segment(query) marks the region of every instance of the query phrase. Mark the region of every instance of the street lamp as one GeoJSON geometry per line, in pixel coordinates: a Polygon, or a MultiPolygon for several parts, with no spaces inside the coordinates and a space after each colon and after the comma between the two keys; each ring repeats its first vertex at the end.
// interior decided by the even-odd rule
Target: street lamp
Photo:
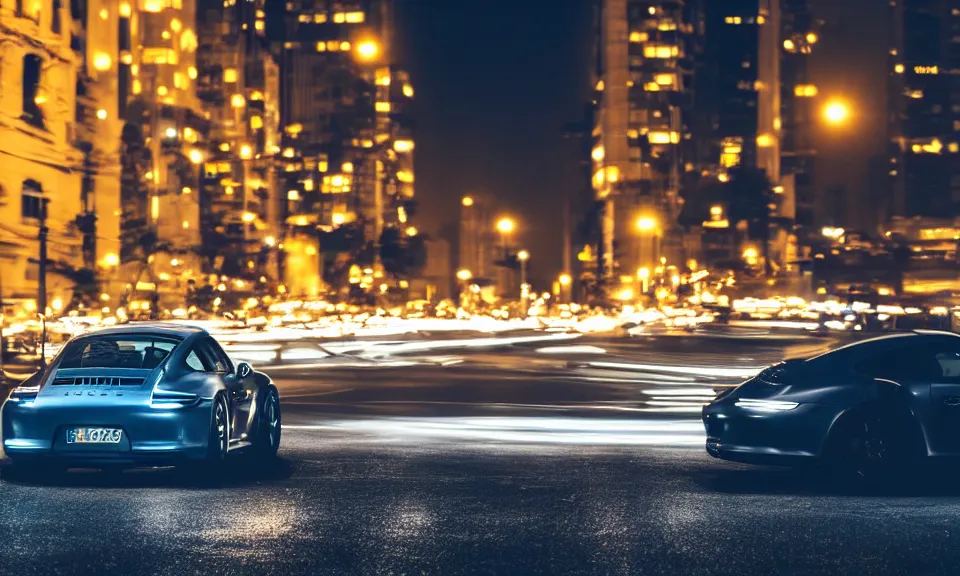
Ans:
{"type": "Polygon", "coordinates": [[[526,274],[527,268],[527,262],[530,257],[530,253],[526,250],[520,250],[517,254],[517,259],[520,263],[521,276],[520,295],[524,312],[526,312],[527,298],[528,289],[527,288],[526,274]]]}
{"type": "Polygon", "coordinates": [[[849,119],[850,113],[850,108],[846,103],[839,101],[830,101],[825,107],[823,111],[824,118],[828,124],[836,126],[844,123],[849,119]]]}
{"type": "Polygon", "coordinates": [[[515,228],[515,222],[509,218],[505,217],[498,220],[496,226],[497,230],[502,234],[509,234],[513,232],[515,228]]]}
{"type": "Polygon", "coordinates": [[[515,229],[515,223],[510,217],[504,217],[497,220],[496,227],[500,234],[504,260],[506,259],[508,250],[508,237],[515,229]]]}
{"type": "Polygon", "coordinates": [[[456,275],[459,280],[463,282],[466,282],[472,279],[472,272],[466,269],[462,269],[457,271],[456,275]]]}
{"type": "Polygon", "coordinates": [[[464,196],[462,199],[462,206],[466,207],[470,207],[474,205],[474,199],[470,196],[464,196]]]}
{"type": "Polygon", "coordinates": [[[375,41],[367,40],[359,43],[356,47],[357,54],[362,60],[367,61],[373,60],[378,55],[380,50],[378,45],[375,41]]]}
{"type": "Polygon", "coordinates": [[[655,229],[657,224],[655,219],[648,217],[640,217],[637,221],[637,227],[639,231],[647,232],[655,229]]]}

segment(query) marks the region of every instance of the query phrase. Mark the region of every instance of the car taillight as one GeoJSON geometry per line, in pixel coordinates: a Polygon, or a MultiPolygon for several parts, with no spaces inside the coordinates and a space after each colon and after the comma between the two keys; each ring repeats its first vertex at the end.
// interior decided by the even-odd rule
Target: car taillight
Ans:
{"type": "Polygon", "coordinates": [[[36,398],[40,390],[40,385],[33,385],[31,386],[20,386],[12,391],[9,397],[10,401],[22,403],[32,403],[36,398]]]}
{"type": "Polygon", "coordinates": [[[151,407],[159,409],[172,409],[193,406],[199,402],[199,396],[195,394],[167,391],[155,390],[151,398],[151,407]]]}

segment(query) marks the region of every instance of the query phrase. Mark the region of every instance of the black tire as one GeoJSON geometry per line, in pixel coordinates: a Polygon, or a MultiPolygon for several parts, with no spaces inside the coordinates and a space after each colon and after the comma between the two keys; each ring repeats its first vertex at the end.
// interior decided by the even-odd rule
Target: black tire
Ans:
{"type": "Polygon", "coordinates": [[[257,428],[252,447],[252,453],[257,459],[269,461],[276,458],[280,444],[282,429],[282,417],[278,391],[275,387],[269,386],[264,389],[263,398],[259,401],[257,423],[257,428]]]}
{"type": "Polygon", "coordinates": [[[188,474],[191,480],[203,482],[217,482],[221,480],[225,470],[229,446],[230,428],[229,411],[224,397],[221,393],[215,397],[211,413],[207,452],[202,460],[187,463],[180,468],[188,474]]]}
{"type": "Polygon", "coordinates": [[[836,424],[828,442],[826,453],[826,465],[832,480],[850,488],[875,488],[899,483],[915,455],[909,442],[913,435],[903,428],[904,421],[879,408],[869,408],[845,416],[836,424]]]}

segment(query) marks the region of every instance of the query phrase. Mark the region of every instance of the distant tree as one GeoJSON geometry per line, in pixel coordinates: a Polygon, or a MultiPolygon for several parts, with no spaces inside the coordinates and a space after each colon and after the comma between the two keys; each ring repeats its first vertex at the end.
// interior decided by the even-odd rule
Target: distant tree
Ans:
{"type": "Polygon", "coordinates": [[[401,230],[394,228],[385,228],[380,238],[380,258],[386,272],[396,278],[414,276],[420,273],[425,265],[427,256],[425,238],[422,233],[412,237],[403,235],[401,230]]]}

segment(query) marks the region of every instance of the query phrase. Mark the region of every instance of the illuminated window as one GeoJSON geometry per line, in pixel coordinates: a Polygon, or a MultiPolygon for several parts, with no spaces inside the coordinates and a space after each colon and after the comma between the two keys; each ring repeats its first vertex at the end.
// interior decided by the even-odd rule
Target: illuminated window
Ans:
{"type": "Polygon", "coordinates": [[[251,128],[255,130],[263,128],[263,121],[262,117],[258,116],[252,116],[250,119],[250,124],[251,128]]]}
{"type": "Polygon", "coordinates": [[[300,200],[300,195],[298,190],[292,189],[287,192],[287,200],[290,201],[296,201],[300,200]]]}
{"type": "Polygon", "coordinates": [[[738,16],[728,16],[723,20],[728,24],[732,24],[737,25],[742,24],[742,17],[738,16]]]}
{"type": "Polygon", "coordinates": [[[323,52],[327,51],[327,43],[322,41],[321,41],[317,43],[316,48],[317,52],[323,52]]]}
{"type": "Polygon", "coordinates": [[[679,48],[675,45],[655,45],[648,45],[644,47],[644,56],[647,58],[654,58],[665,59],[679,56],[679,48]]]}
{"type": "Polygon", "coordinates": [[[342,171],[345,173],[352,173],[354,170],[354,166],[352,162],[344,162],[342,165],[342,171]]]}
{"type": "Polygon", "coordinates": [[[365,14],[362,12],[349,12],[345,14],[345,21],[348,23],[363,23],[365,19],[365,14]]]}
{"type": "Polygon", "coordinates": [[[190,79],[196,79],[198,75],[198,70],[194,67],[192,66],[188,68],[188,75],[190,79]]]}
{"type": "Polygon", "coordinates": [[[340,43],[339,47],[341,51],[349,51],[351,47],[351,43],[347,41],[345,41],[340,43]]]}
{"type": "Polygon", "coordinates": [[[223,80],[228,83],[233,83],[237,82],[238,78],[238,74],[236,68],[228,68],[224,70],[223,80]]]}
{"type": "Polygon", "coordinates": [[[381,113],[389,113],[391,110],[391,106],[389,102],[376,102],[375,107],[376,112],[381,113]]]}
{"type": "Polygon", "coordinates": [[[813,97],[817,96],[818,92],[817,86],[813,85],[805,84],[795,86],[794,92],[796,97],[813,97]]]}
{"type": "Polygon", "coordinates": [[[651,144],[675,144],[679,142],[679,133],[670,131],[652,131],[648,133],[648,139],[651,144]]]}
{"type": "Polygon", "coordinates": [[[404,96],[408,98],[412,98],[414,96],[414,92],[413,87],[409,84],[404,84],[402,89],[404,96]]]}
{"type": "Polygon", "coordinates": [[[758,147],[765,148],[772,147],[775,143],[775,138],[769,134],[761,134],[757,136],[756,142],[758,147]]]}
{"type": "Polygon", "coordinates": [[[662,21],[658,23],[657,29],[661,31],[672,31],[677,29],[677,25],[672,21],[662,21]]]}
{"type": "MultiPolygon", "coordinates": [[[[316,23],[323,23],[327,22],[327,15],[328,14],[324,13],[313,14],[313,21],[316,23]]],[[[308,20],[309,22],[309,16],[307,16],[308,20]]]]}
{"type": "Polygon", "coordinates": [[[629,33],[629,41],[633,43],[639,43],[646,42],[650,36],[645,32],[634,31],[629,33]]]}
{"type": "Polygon", "coordinates": [[[908,98],[915,99],[922,99],[924,96],[924,92],[921,90],[909,90],[904,93],[908,98]]]}
{"type": "Polygon", "coordinates": [[[939,70],[938,66],[914,66],[914,73],[921,75],[935,75],[939,74],[939,70]]]}
{"type": "Polygon", "coordinates": [[[134,79],[132,83],[132,92],[135,96],[136,95],[140,94],[142,91],[142,84],[140,80],[138,80],[134,79]]]}
{"type": "Polygon", "coordinates": [[[165,96],[168,94],[168,90],[166,86],[165,86],[160,85],[157,89],[157,94],[160,96],[165,96]]]}
{"type": "Polygon", "coordinates": [[[175,88],[182,89],[186,89],[187,85],[186,79],[183,74],[179,72],[174,72],[174,84],[175,88]]]}
{"type": "Polygon", "coordinates": [[[344,13],[335,13],[333,17],[333,22],[336,23],[341,24],[345,22],[346,18],[346,14],[344,13]]]}
{"type": "Polygon", "coordinates": [[[673,73],[663,73],[655,75],[655,81],[657,85],[664,86],[674,86],[676,82],[676,75],[673,73]]]}
{"type": "Polygon", "coordinates": [[[311,16],[307,14],[300,14],[298,17],[298,21],[302,23],[309,23],[311,20],[311,16]]]}

